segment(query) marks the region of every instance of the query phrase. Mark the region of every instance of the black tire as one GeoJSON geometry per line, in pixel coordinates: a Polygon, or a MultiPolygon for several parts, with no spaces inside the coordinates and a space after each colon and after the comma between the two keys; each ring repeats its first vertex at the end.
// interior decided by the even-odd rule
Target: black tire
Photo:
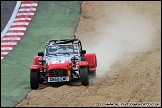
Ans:
{"type": "Polygon", "coordinates": [[[80,76],[81,84],[85,86],[89,85],[89,79],[88,72],[88,68],[86,67],[80,67],[80,76]]]}
{"type": "Polygon", "coordinates": [[[39,80],[38,71],[31,71],[30,74],[30,85],[31,89],[38,89],[39,85],[39,80]]]}

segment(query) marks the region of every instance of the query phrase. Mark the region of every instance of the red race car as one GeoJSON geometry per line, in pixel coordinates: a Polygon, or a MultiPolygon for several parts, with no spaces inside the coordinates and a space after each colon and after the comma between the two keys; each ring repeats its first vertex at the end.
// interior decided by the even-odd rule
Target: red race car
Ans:
{"type": "Polygon", "coordinates": [[[48,82],[49,83],[54,83],[65,82],[76,79],[76,78],[80,80],[82,85],[86,86],[89,85],[89,76],[90,74],[94,76],[96,76],[97,59],[95,53],[92,53],[86,54],[86,50],[82,50],[82,45],[80,40],[75,38],[73,39],[51,40],[46,43],[44,52],[40,52],[39,51],[38,56],[34,56],[33,64],[30,67],[30,85],[31,89],[38,89],[40,83],[48,82]]]}

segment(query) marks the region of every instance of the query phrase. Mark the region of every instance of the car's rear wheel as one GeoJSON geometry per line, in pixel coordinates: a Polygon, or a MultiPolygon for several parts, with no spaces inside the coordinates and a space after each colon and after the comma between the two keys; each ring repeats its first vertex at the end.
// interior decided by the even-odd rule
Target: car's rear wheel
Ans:
{"type": "Polygon", "coordinates": [[[83,67],[80,67],[80,76],[81,84],[85,86],[88,85],[89,85],[89,81],[88,70],[87,66],[83,67]]]}
{"type": "Polygon", "coordinates": [[[39,85],[39,79],[38,70],[32,70],[30,73],[30,85],[31,89],[38,89],[39,85]]]}

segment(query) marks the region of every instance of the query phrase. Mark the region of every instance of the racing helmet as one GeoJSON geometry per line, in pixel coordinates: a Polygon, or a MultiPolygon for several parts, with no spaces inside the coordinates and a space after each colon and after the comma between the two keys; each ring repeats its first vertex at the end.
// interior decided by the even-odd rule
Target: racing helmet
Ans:
{"type": "Polygon", "coordinates": [[[52,52],[57,52],[57,47],[53,46],[51,47],[49,47],[49,52],[54,53],[52,52]]]}

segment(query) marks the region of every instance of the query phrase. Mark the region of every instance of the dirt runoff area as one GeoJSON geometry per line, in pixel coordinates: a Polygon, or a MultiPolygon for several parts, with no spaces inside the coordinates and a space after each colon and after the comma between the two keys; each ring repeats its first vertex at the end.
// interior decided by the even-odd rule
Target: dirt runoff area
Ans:
{"type": "MultiPolygon", "coordinates": [[[[106,106],[111,106],[111,104],[124,106],[124,104],[120,104],[125,102],[125,107],[130,102],[147,103],[151,103],[152,106],[161,106],[161,48],[161,1],[129,1],[131,2],[125,1],[83,1],[82,6],[82,10],[80,20],[76,31],[76,35],[82,42],[83,48],[87,50],[87,53],[95,52],[97,55],[98,64],[97,71],[97,78],[93,79],[91,77],[89,86],[81,86],[79,81],[70,82],[59,87],[54,87],[50,85],[40,85],[40,89],[30,91],[24,100],[15,106],[18,107],[80,107],[78,106],[84,107],[88,106],[95,107],[106,106]]],[[[146,104],[149,106],[151,104],[146,104]]]]}

